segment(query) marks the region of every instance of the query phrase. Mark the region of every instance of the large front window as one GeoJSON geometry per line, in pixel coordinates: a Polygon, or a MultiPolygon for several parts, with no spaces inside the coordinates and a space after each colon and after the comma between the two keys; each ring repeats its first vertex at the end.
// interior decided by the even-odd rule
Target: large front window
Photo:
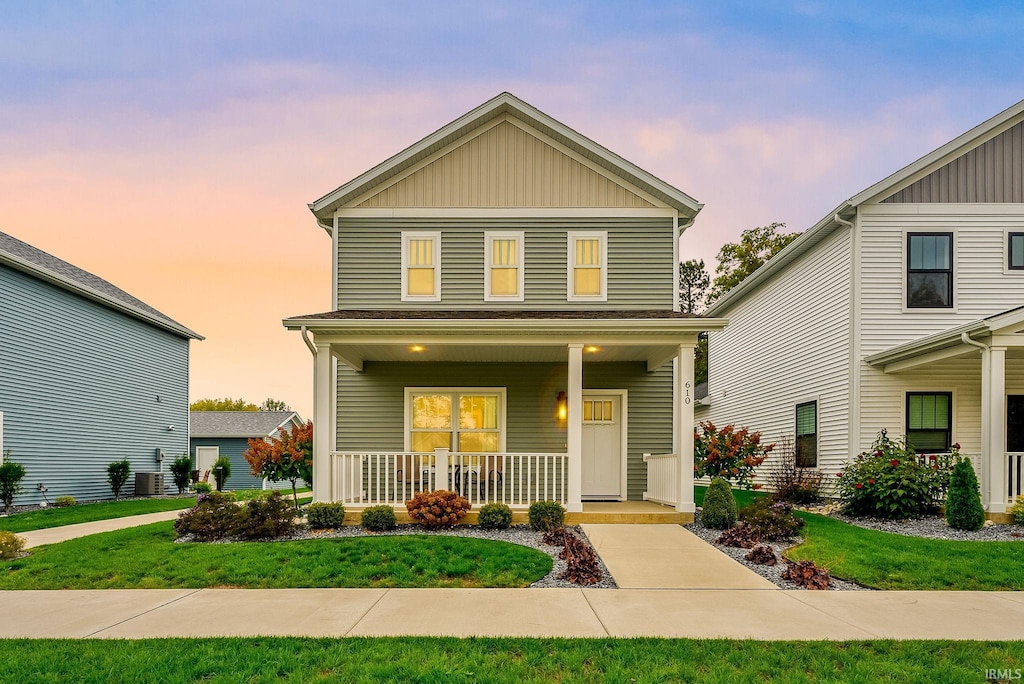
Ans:
{"type": "Polygon", "coordinates": [[[431,452],[436,448],[447,448],[454,451],[476,453],[495,453],[503,450],[503,424],[504,394],[503,390],[487,390],[475,389],[451,390],[416,389],[407,391],[407,412],[409,428],[408,449],[414,452],[431,452]]]}
{"type": "Polygon", "coordinates": [[[953,308],[953,233],[908,233],[907,238],[907,308],[953,308]]]}
{"type": "Polygon", "coordinates": [[[917,453],[943,453],[948,452],[952,443],[952,392],[908,392],[906,396],[906,439],[917,453]]]}

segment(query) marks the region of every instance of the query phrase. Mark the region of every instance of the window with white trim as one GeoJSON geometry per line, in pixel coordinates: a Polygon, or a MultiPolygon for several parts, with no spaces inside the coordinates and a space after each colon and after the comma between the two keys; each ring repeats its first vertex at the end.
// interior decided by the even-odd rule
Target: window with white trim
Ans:
{"type": "Polygon", "coordinates": [[[906,441],[919,453],[945,453],[950,450],[952,442],[952,392],[906,392],[906,441]]]}
{"type": "Polygon", "coordinates": [[[503,450],[504,438],[504,390],[464,389],[425,389],[407,390],[407,401],[408,449],[414,452],[432,452],[436,448],[447,448],[453,451],[476,453],[495,453],[503,450]]]}
{"type": "Polygon", "coordinates": [[[921,232],[919,233],[907,233],[907,308],[953,308],[954,279],[953,232],[921,232]]]}
{"type": "Polygon", "coordinates": [[[599,232],[578,232],[572,231],[568,233],[568,252],[567,256],[568,272],[568,301],[607,301],[607,233],[603,231],[599,232]]]}
{"type": "Polygon", "coordinates": [[[503,232],[485,232],[484,237],[485,261],[485,286],[484,297],[485,301],[524,301],[524,232],[503,232]]]}
{"type": "Polygon", "coordinates": [[[796,424],[795,463],[798,468],[817,468],[818,431],[817,426],[817,407],[816,400],[796,405],[796,424]]]}
{"type": "Polygon", "coordinates": [[[1008,261],[1007,266],[1008,270],[1024,270],[1024,232],[1018,232],[1012,231],[1007,233],[1007,247],[1008,261]]]}
{"type": "Polygon", "coordinates": [[[440,254],[441,232],[402,231],[402,301],[441,301],[440,286],[440,254]]]}

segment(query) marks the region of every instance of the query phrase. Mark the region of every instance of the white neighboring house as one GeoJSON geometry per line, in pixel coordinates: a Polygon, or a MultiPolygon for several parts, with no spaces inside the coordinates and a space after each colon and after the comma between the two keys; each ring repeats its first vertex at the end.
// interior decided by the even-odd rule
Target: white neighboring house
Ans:
{"type": "Polygon", "coordinates": [[[695,420],[744,425],[763,432],[768,441],[795,435],[799,460],[834,475],[848,459],[869,447],[880,430],[887,429],[892,436],[907,434],[919,453],[941,453],[957,442],[979,470],[983,500],[990,517],[999,517],[1022,490],[1021,468],[1024,452],[1024,230],[1024,100],[844,202],[707,310],[707,316],[730,319],[729,327],[709,333],[709,394],[698,402],[695,420]]]}

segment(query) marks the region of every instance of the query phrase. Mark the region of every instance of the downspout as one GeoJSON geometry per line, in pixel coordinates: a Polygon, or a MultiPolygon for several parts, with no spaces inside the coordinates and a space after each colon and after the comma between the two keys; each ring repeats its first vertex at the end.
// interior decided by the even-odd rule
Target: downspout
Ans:
{"type": "Polygon", "coordinates": [[[310,352],[315,357],[317,352],[315,347],[309,338],[308,335],[306,326],[301,326],[300,330],[302,338],[310,352]]]}
{"type": "Polygon", "coordinates": [[[834,214],[834,221],[842,225],[844,225],[852,229],[854,228],[854,224],[852,222],[842,219],[839,213],[834,214]]]}
{"type": "Polygon", "coordinates": [[[990,347],[984,343],[974,340],[970,337],[968,332],[962,332],[961,337],[962,342],[968,345],[976,347],[982,350],[983,353],[989,351],[990,347]]]}

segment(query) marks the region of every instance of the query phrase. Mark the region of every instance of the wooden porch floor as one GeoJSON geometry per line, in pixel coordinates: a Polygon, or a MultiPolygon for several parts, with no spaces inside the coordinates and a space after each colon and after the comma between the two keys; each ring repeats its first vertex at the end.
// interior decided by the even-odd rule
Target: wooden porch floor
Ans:
{"type": "MultiPolygon", "coordinates": [[[[582,513],[566,513],[566,522],[572,525],[584,523],[599,524],[684,524],[692,522],[694,518],[693,513],[678,513],[671,507],[647,501],[629,501],[627,502],[584,502],[582,513]]],[[[359,525],[362,508],[369,507],[357,504],[346,505],[345,525],[359,525]]],[[[404,506],[395,506],[396,519],[399,524],[413,523],[404,506]]],[[[528,515],[526,509],[513,509],[513,524],[528,524],[528,515]]],[[[459,524],[476,524],[478,513],[475,506],[459,524]]]]}

